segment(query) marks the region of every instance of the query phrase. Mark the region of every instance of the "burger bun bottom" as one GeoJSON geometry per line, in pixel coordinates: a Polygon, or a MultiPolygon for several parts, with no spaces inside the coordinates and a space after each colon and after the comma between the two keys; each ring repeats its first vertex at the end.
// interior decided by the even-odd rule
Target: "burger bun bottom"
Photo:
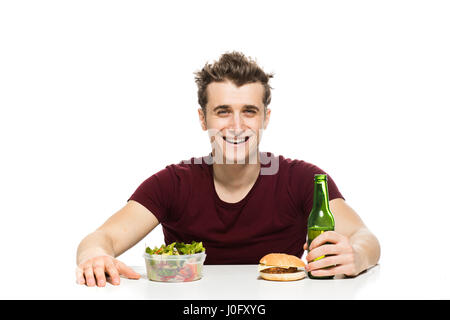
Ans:
{"type": "Polygon", "coordinates": [[[291,281],[300,280],[306,277],[306,273],[302,270],[297,271],[299,272],[289,273],[271,273],[259,272],[261,278],[266,279],[264,280],[279,281],[291,281]]]}

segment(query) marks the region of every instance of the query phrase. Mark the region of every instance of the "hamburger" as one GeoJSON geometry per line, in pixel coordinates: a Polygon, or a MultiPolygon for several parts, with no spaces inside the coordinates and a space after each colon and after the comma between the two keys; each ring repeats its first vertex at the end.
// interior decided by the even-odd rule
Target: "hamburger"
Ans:
{"type": "Polygon", "coordinates": [[[259,262],[260,262],[258,269],[260,277],[266,280],[281,281],[290,281],[299,280],[305,278],[306,274],[304,270],[305,265],[303,261],[299,258],[295,256],[282,253],[270,253],[261,258],[259,262]]]}

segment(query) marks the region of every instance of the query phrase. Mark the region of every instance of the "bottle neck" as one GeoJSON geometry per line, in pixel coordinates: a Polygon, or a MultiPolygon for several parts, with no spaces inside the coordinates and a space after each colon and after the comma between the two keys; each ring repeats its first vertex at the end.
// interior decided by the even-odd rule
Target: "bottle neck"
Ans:
{"type": "Polygon", "coordinates": [[[315,181],[314,187],[314,191],[313,204],[312,209],[324,211],[330,211],[329,206],[329,200],[327,182],[325,181],[315,181]]]}

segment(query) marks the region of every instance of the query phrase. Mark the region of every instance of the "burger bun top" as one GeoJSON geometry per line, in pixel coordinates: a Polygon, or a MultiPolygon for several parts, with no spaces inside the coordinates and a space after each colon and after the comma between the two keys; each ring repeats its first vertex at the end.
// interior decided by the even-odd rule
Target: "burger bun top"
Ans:
{"type": "Polygon", "coordinates": [[[305,263],[299,258],[297,256],[281,253],[271,253],[266,255],[260,259],[260,264],[268,265],[278,267],[295,267],[300,268],[305,267],[305,263]]]}

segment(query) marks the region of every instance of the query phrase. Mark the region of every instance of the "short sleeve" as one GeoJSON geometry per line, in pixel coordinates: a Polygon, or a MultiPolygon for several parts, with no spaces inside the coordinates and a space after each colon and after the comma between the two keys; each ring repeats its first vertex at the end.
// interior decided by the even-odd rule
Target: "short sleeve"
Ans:
{"type": "Polygon", "coordinates": [[[330,175],[320,168],[310,163],[303,161],[295,161],[291,169],[292,171],[291,187],[299,200],[298,205],[305,215],[309,215],[312,207],[314,190],[314,174],[327,174],[329,200],[340,198],[344,199],[336,184],[330,175]]]}
{"type": "Polygon", "coordinates": [[[171,169],[169,166],[153,175],[140,184],[140,185],[127,201],[133,200],[139,203],[145,207],[155,215],[159,222],[164,222],[168,219],[170,212],[170,207],[173,202],[174,190],[174,184],[171,169]]]}

